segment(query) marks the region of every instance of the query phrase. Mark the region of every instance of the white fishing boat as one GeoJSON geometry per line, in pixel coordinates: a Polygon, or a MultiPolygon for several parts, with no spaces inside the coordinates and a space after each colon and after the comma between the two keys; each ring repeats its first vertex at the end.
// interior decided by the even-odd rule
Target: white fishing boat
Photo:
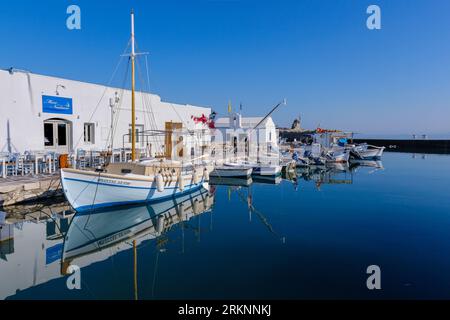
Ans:
{"type": "Polygon", "coordinates": [[[362,143],[364,144],[354,145],[350,148],[351,157],[355,159],[366,160],[376,160],[381,158],[385,147],[379,147],[367,144],[368,143],[362,143]]]}
{"type": "Polygon", "coordinates": [[[172,161],[162,161],[158,164],[149,165],[138,163],[110,163],[103,172],[97,172],[73,169],[61,169],[61,180],[64,193],[68,201],[76,211],[83,211],[106,207],[132,204],[166,200],[171,197],[204,187],[208,188],[207,182],[210,169],[206,167],[202,171],[198,168],[187,169],[180,166],[176,167],[172,161]]]}
{"type": "Polygon", "coordinates": [[[238,178],[248,178],[252,175],[253,169],[251,166],[231,163],[225,163],[222,165],[216,165],[213,170],[210,174],[211,177],[224,177],[231,178],[229,177],[238,178]]]}
{"type": "Polygon", "coordinates": [[[335,146],[334,146],[328,150],[325,154],[326,160],[326,162],[330,162],[343,163],[348,162],[348,161],[350,157],[350,152],[347,148],[335,146]]]}
{"type": "MultiPolygon", "coordinates": [[[[110,163],[96,172],[76,169],[61,169],[61,179],[63,191],[68,201],[76,211],[92,210],[97,208],[148,202],[161,201],[199,188],[206,187],[209,176],[213,166],[201,162],[197,163],[191,162],[176,161],[171,159],[155,159],[139,162],[136,152],[135,79],[134,80],[135,70],[134,15],[132,11],[131,16],[131,52],[130,56],[132,72],[131,111],[131,162],[110,163]]],[[[166,136],[171,141],[179,141],[172,138],[173,131],[167,131],[166,136]]],[[[186,139],[179,140],[186,141],[186,139]]]]}
{"type": "Polygon", "coordinates": [[[247,161],[243,160],[243,161],[224,162],[224,166],[239,167],[251,168],[252,170],[252,175],[269,176],[277,176],[281,174],[282,167],[279,165],[268,163],[260,163],[247,161]]]}
{"type": "Polygon", "coordinates": [[[308,166],[324,166],[326,163],[327,158],[322,154],[325,152],[323,152],[321,144],[317,143],[312,143],[314,144],[303,146],[304,152],[303,158],[309,159],[307,161],[308,166]]]}

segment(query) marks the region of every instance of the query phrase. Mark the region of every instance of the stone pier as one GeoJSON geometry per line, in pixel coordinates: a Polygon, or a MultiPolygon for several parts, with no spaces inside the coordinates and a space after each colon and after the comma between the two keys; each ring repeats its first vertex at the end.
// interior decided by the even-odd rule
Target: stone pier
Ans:
{"type": "Polygon", "coordinates": [[[0,207],[16,204],[24,202],[44,199],[62,195],[62,192],[59,173],[58,174],[35,176],[19,176],[9,177],[5,179],[0,177],[0,207]]]}

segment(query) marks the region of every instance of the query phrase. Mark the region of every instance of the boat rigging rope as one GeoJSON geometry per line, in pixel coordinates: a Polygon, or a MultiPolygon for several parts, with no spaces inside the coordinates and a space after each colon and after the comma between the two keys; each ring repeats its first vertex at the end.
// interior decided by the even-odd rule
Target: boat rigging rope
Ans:
{"type": "MultiPolygon", "coordinates": [[[[112,126],[112,131],[110,126],[109,130],[107,142],[105,142],[105,147],[109,142],[114,141],[116,130],[121,109],[122,109],[123,100],[124,90],[127,78],[130,63],[130,59],[128,59],[128,61],[125,72],[121,90],[120,89],[119,103],[115,108],[118,114],[114,114],[112,126]]],[[[112,150],[112,145],[111,147],[111,152],[112,150]]],[[[114,108],[113,111],[114,113],[114,108]]]]}
{"type": "MultiPolygon", "coordinates": [[[[141,86],[141,97],[143,108],[142,110],[144,114],[144,123],[146,127],[147,123],[146,120],[148,120],[149,127],[154,130],[158,129],[157,123],[152,106],[151,99],[149,72],[148,66],[147,55],[145,55],[145,61],[147,82],[144,81],[144,79],[139,61],[139,59],[136,59],[136,64],[139,78],[141,86]]],[[[164,145],[163,141],[159,141],[158,137],[150,136],[150,142],[154,142],[155,150],[161,151],[162,145],[164,145]]],[[[136,48],[139,50],[138,44],[136,42],[136,48]]]]}
{"type": "Polygon", "coordinates": [[[97,193],[98,189],[99,183],[101,172],[98,172],[97,182],[95,191],[91,207],[91,212],[93,211],[95,203],[97,193]]]}
{"type": "MultiPolygon", "coordinates": [[[[144,122],[148,121],[149,127],[154,130],[158,129],[156,120],[152,106],[150,93],[149,84],[147,85],[148,93],[145,92],[145,80],[144,82],[139,62],[139,60],[135,60],[137,61],[137,67],[139,79],[142,87],[141,96],[142,103],[143,107],[144,118],[144,122]]],[[[159,142],[157,137],[151,136],[152,138],[154,137],[155,146],[157,150],[160,150],[162,143],[159,142]]]]}
{"type": "MultiPolygon", "coordinates": [[[[121,55],[117,64],[106,86],[105,87],[100,99],[99,100],[93,111],[90,116],[88,122],[91,122],[93,117],[101,103],[115,76],[118,70],[123,58],[131,43],[131,38],[128,42],[123,54],[121,55]]],[[[83,136],[83,132],[79,137],[74,147],[74,150],[76,150],[83,136]]]]}

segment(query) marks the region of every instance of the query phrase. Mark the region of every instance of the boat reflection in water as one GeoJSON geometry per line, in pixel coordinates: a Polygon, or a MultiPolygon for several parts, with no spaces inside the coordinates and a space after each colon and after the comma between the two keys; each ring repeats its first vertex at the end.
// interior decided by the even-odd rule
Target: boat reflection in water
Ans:
{"type": "Polygon", "coordinates": [[[228,186],[245,187],[249,187],[252,183],[264,184],[268,184],[277,185],[281,183],[282,179],[281,175],[273,176],[266,176],[257,175],[247,178],[241,178],[219,177],[211,177],[209,183],[210,185],[219,186],[228,186]]]}
{"type": "Polygon", "coordinates": [[[201,189],[163,202],[137,206],[130,206],[108,210],[101,210],[77,213],[73,218],[65,237],[62,258],[62,273],[67,275],[67,270],[70,265],[75,265],[82,267],[107,258],[123,250],[130,249],[132,245],[136,246],[146,240],[156,239],[165,233],[173,226],[181,222],[189,220],[193,217],[212,210],[214,200],[214,191],[209,191],[205,189],[201,189]]]}
{"type": "Polygon", "coordinates": [[[237,186],[246,187],[250,186],[253,182],[253,178],[252,177],[246,178],[241,178],[221,177],[210,177],[210,179],[209,184],[215,186],[237,186]]]}
{"type": "Polygon", "coordinates": [[[384,169],[382,162],[373,160],[353,160],[349,163],[329,163],[325,165],[316,166],[300,167],[295,171],[285,172],[283,178],[293,183],[296,190],[300,179],[307,181],[314,181],[318,190],[320,190],[320,186],[324,184],[353,184],[353,174],[362,167],[373,168],[372,172],[384,169]]]}
{"type": "Polygon", "coordinates": [[[354,170],[358,168],[359,167],[371,167],[376,169],[383,170],[384,169],[382,161],[378,160],[379,161],[373,160],[352,160],[352,162],[350,164],[350,168],[354,170]]]}

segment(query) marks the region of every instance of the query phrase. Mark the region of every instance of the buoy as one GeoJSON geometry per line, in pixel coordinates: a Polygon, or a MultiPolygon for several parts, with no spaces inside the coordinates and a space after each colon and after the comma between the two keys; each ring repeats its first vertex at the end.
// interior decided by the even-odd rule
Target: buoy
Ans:
{"type": "Polygon", "coordinates": [[[193,203],[193,213],[197,215],[199,212],[199,200],[197,199],[195,199],[193,203]]]}
{"type": "Polygon", "coordinates": [[[291,161],[288,165],[288,171],[294,171],[296,167],[296,163],[295,161],[291,161]]]}
{"type": "Polygon", "coordinates": [[[178,178],[178,187],[182,192],[184,188],[184,180],[182,174],[180,174],[178,178]]]}
{"type": "Polygon", "coordinates": [[[164,216],[160,216],[158,219],[158,227],[157,230],[158,228],[157,232],[159,233],[162,233],[164,226],[164,216]]]}
{"type": "Polygon", "coordinates": [[[185,208],[184,203],[180,203],[178,206],[178,211],[177,213],[180,220],[180,221],[184,221],[186,216],[185,212],[185,208]]]}
{"type": "Polygon", "coordinates": [[[156,180],[157,190],[160,192],[164,191],[164,183],[163,178],[161,174],[157,174],[156,176],[156,180]]]}
{"type": "Polygon", "coordinates": [[[208,168],[204,168],[203,175],[203,181],[209,181],[209,173],[207,169],[208,168]]]}
{"type": "Polygon", "coordinates": [[[193,175],[193,182],[194,184],[198,184],[199,183],[198,179],[199,181],[199,178],[197,174],[197,170],[195,169],[194,168],[193,175]]]}
{"type": "Polygon", "coordinates": [[[206,195],[205,199],[204,203],[205,201],[205,209],[209,209],[207,208],[211,207],[211,202],[212,198],[209,194],[207,195],[206,195]]]}

